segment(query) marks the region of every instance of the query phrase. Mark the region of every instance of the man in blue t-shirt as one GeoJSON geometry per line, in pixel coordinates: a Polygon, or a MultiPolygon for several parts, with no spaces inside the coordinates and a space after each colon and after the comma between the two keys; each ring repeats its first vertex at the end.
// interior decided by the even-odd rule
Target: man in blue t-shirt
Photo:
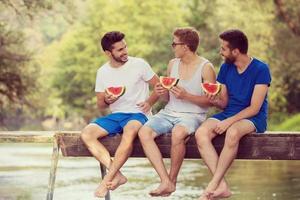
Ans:
{"type": "Polygon", "coordinates": [[[267,124],[267,109],[268,105],[267,98],[267,94],[271,81],[271,77],[268,65],[257,59],[252,57],[247,54],[248,48],[248,40],[245,34],[239,30],[229,30],[219,34],[221,45],[220,53],[225,62],[221,67],[217,80],[221,85],[221,90],[220,94],[214,96],[207,94],[213,106],[220,107],[224,111],[217,114],[206,120],[198,129],[195,135],[199,151],[203,160],[213,175],[211,180],[199,200],[209,200],[217,198],[226,198],[232,195],[227,184],[225,181],[224,176],[236,156],[240,139],[245,135],[255,132],[262,133],[266,130],[267,124]],[[226,132],[224,146],[219,157],[212,143],[212,139],[226,132]]]}

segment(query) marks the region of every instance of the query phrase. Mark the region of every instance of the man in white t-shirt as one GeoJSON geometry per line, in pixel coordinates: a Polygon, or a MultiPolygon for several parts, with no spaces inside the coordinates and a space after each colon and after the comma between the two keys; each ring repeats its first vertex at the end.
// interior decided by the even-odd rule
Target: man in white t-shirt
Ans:
{"type": "Polygon", "coordinates": [[[139,128],[148,120],[147,115],[151,113],[151,107],[158,98],[154,92],[149,97],[149,84],[153,86],[159,81],[158,77],[153,71],[148,63],[142,59],[128,56],[127,46],[124,39],[125,35],[117,31],[113,31],[105,34],[101,40],[101,45],[103,50],[110,60],[97,70],[95,91],[97,96],[97,104],[100,109],[104,109],[109,107],[112,113],[106,116],[98,118],[87,126],[82,130],[81,137],[89,150],[97,160],[106,166],[109,170],[108,174],[104,177],[95,192],[95,196],[100,197],[104,197],[107,193],[109,189],[115,189],[119,186],[127,182],[126,178],[119,170],[123,165],[131,154],[133,146],[133,141],[137,135],[139,128]],[[112,136],[118,133],[123,133],[120,145],[116,151],[114,160],[112,160],[107,149],[97,139],[106,136],[112,136]],[[119,86],[126,86],[125,94],[120,97],[116,97],[105,92],[106,88],[119,86]]]}

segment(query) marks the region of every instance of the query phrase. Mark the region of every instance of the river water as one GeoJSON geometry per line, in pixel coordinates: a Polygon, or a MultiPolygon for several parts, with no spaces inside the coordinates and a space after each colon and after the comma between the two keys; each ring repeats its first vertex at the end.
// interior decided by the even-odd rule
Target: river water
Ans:
{"type": "MultiPolygon", "coordinates": [[[[52,146],[43,144],[0,144],[0,200],[44,200],[46,196],[51,160],[52,146]]],[[[229,171],[226,177],[231,187],[233,194],[230,200],[300,200],[300,161],[235,161],[232,167],[229,171]]],[[[130,158],[126,163],[122,169],[123,174],[128,177],[129,182],[111,193],[111,200],[155,200],[159,199],[172,200],[188,200],[197,199],[203,190],[209,180],[210,176],[207,170],[200,160],[185,160],[178,178],[177,191],[169,197],[161,198],[163,197],[154,198],[149,196],[148,192],[153,189],[158,185],[159,180],[154,170],[149,164],[148,159],[134,158],[130,158]]],[[[97,200],[93,196],[93,192],[100,180],[100,174],[98,164],[93,158],[65,158],[61,156],[58,165],[55,190],[54,195],[54,200],[97,200]]],[[[164,161],[169,165],[169,158],[164,161]]]]}

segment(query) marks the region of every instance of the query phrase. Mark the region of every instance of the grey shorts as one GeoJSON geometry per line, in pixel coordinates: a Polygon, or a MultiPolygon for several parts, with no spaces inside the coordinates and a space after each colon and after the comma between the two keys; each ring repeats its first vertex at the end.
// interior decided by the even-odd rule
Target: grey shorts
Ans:
{"type": "Polygon", "coordinates": [[[152,115],[149,119],[144,125],[149,127],[157,133],[158,135],[170,133],[175,125],[180,125],[188,129],[188,134],[193,134],[196,130],[206,118],[206,114],[185,113],[181,113],[172,111],[170,110],[162,109],[161,111],[153,116],[152,115]]]}

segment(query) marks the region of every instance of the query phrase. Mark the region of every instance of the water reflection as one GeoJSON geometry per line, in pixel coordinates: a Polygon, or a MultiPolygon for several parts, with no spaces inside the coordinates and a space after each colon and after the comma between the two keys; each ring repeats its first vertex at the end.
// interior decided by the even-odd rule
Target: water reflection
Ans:
{"type": "MultiPolygon", "coordinates": [[[[27,144],[0,144],[0,200],[38,200],[45,199],[47,188],[52,148],[50,145],[27,144]]],[[[227,180],[230,184],[233,194],[231,200],[300,200],[300,161],[236,161],[228,173],[227,180]]],[[[56,187],[54,195],[55,200],[71,200],[95,199],[92,193],[100,180],[100,174],[97,162],[91,158],[66,158],[60,157],[56,181],[56,187]]],[[[122,171],[129,179],[128,184],[122,186],[117,190],[112,192],[111,197],[112,200],[120,200],[161,199],[159,198],[151,198],[147,193],[158,185],[159,180],[155,172],[146,159],[130,159],[123,168],[122,171]]],[[[171,200],[184,200],[197,199],[202,190],[206,185],[210,178],[208,171],[201,163],[201,161],[187,160],[183,164],[182,169],[178,178],[177,190],[172,196],[162,199],[171,200]]],[[[168,164],[170,160],[165,160],[168,164]]]]}

